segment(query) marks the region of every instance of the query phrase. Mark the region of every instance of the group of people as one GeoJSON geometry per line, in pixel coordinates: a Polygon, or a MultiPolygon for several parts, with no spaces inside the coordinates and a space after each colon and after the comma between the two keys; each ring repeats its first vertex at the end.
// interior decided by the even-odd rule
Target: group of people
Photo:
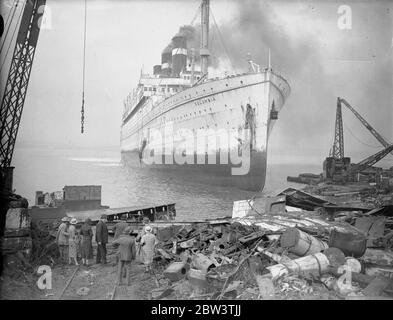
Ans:
{"type": "MultiPolygon", "coordinates": [[[[57,236],[57,240],[60,256],[60,260],[62,263],[66,263],[78,265],[78,258],[80,257],[83,265],[89,266],[89,261],[93,260],[93,251],[92,240],[93,236],[92,223],[91,219],[87,218],[79,230],[76,228],[77,220],[73,218],[64,217],[58,229],[57,236]]],[[[96,263],[106,263],[106,245],[108,241],[108,229],[105,222],[107,217],[103,215],[97,225],[96,230],[95,239],[97,243],[97,248],[96,263]]]]}
{"type": "MultiPolygon", "coordinates": [[[[114,226],[114,238],[111,244],[117,249],[116,260],[118,265],[117,278],[117,283],[121,284],[122,277],[126,277],[126,281],[129,286],[130,280],[131,263],[138,255],[145,265],[145,272],[152,272],[152,266],[155,248],[158,242],[156,236],[153,234],[151,226],[146,225],[140,234],[128,226],[125,217],[114,226]]],[[[81,257],[83,265],[89,265],[89,260],[93,260],[93,248],[92,244],[93,232],[90,219],[86,219],[79,231],[76,227],[77,221],[75,218],[70,219],[65,217],[59,227],[57,235],[57,242],[60,254],[60,258],[63,263],[75,264],[78,265],[78,258],[81,257]]],[[[96,263],[106,264],[108,237],[108,229],[106,223],[106,215],[103,215],[96,226],[95,238],[97,245],[96,263]]]]}
{"type": "Polygon", "coordinates": [[[142,259],[145,266],[145,272],[152,272],[152,265],[154,256],[155,248],[158,242],[156,237],[152,232],[151,226],[147,225],[143,229],[141,234],[129,227],[126,221],[126,217],[122,217],[121,221],[114,226],[114,239],[112,243],[113,246],[118,247],[118,252],[116,258],[118,263],[117,284],[120,284],[125,274],[127,284],[130,285],[129,278],[132,260],[135,260],[138,255],[141,261],[142,259]]]}

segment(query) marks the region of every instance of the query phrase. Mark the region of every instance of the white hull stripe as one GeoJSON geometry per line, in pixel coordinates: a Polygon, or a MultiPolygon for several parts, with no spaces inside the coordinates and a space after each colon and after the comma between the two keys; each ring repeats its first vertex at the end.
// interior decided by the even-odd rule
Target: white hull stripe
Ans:
{"type": "Polygon", "coordinates": [[[176,48],[172,50],[172,55],[178,55],[182,54],[183,55],[187,55],[187,49],[183,48],[176,48]]]}

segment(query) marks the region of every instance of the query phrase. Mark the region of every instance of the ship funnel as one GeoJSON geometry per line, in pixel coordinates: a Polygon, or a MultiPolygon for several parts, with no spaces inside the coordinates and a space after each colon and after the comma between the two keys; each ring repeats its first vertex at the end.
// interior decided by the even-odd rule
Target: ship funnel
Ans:
{"type": "Polygon", "coordinates": [[[187,62],[187,42],[186,37],[182,36],[176,36],[172,38],[173,47],[172,52],[172,77],[179,77],[181,71],[186,68],[187,62]]]}
{"type": "Polygon", "coordinates": [[[154,65],[153,68],[153,74],[155,75],[159,75],[161,74],[162,66],[160,65],[154,65]]]}
{"type": "Polygon", "coordinates": [[[171,75],[172,67],[172,52],[173,46],[171,42],[163,51],[161,55],[161,74],[164,76],[169,76],[171,75]]]}

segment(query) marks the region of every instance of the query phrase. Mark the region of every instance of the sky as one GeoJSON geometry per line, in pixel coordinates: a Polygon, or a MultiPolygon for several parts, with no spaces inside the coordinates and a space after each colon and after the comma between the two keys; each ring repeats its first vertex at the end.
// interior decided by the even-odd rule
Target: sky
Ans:
{"type": "MultiPolygon", "coordinates": [[[[269,160],[280,162],[301,161],[319,163],[327,156],[333,142],[336,101],[338,96],[345,98],[371,125],[389,141],[393,141],[393,95],[392,29],[393,7],[391,1],[345,1],[351,11],[351,24],[349,29],[340,29],[339,21],[343,14],[339,9],[343,2],[330,0],[314,1],[211,0],[211,8],[221,33],[214,32],[216,40],[222,38],[224,45],[214,45],[212,55],[223,59],[228,51],[230,59],[237,71],[245,70],[248,56],[264,67],[267,62],[267,54],[270,47],[272,68],[284,76],[291,86],[292,92],[280,114],[269,143],[269,160]]],[[[85,134],[80,134],[80,111],[82,100],[84,1],[47,0],[48,27],[41,30],[18,136],[16,148],[28,144],[47,146],[78,147],[119,147],[121,118],[124,98],[138,83],[141,68],[151,73],[153,65],[160,63],[161,52],[181,26],[188,24],[194,19],[200,0],[167,1],[141,0],[121,1],[87,0],[86,82],[85,87],[85,134]]],[[[345,151],[356,162],[380,150],[381,146],[348,110],[343,110],[345,151]]],[[[6,0],[1,3],[1,13],[6,16],[13,0],[6,0]]],[[[393,166],[393,156],[388,155],[383,163],[387,166],[393,166]]],[[[7,72],[1,71],[1,90],[3,90],[7,72]]],[[[227,59],[217,67],[222,70],[230,66],[227,59]]],[[[5,60],[4,70],[8,70],[9,56],[5,60]]],[[[1,63],[5,59],[2,50],[1,63]]]]}

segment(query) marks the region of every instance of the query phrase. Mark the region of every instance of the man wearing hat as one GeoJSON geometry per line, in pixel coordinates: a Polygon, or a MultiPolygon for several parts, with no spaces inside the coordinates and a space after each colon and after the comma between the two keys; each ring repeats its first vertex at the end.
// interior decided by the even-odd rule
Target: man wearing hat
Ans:
{"type": "Polygon", "coordinates": [[[96,226],[96,236],[95,236],[97,244],[97,251],[96,262],[98,265],[101,261],[101,263],[106,264],[106,245],[108,242],[108,229],[106,225],[106,221],[107,217],[106,215],[102,215],[100,220],[99,221],[96,226]]]}
{"type": "Polygon", "coordinates": [[[118,264],[117,281],[117,285],[120,285],[122,281],[122,277],[125,272],[127,285],[130,285],[130,278],[131,260],[135,259],[136,253],[135,242],[134,238],[129,234],[133,233],[131,227],[127,227],[123,232],[123,233],[118,239],[113,241],[112,245],[116,246],[117,245],[119,246],[118,253],[119,259],[118,264]]]}
{"type": "Polygon", "coordinates": [[[58,230],[56,239],[59,250],[61,263],[67,263],[68,259],[68,230],[69,218],[64,216],[61,220],[62,222],[59,227],[58,230]]]}
{"type": "MultiPolygon", "coordinates": [[[[118,239],[123,235],[124,231],[128,226],[127,221],[127,216],[126,214],[122,214],[120,218],[121,220],[115,224],[114,228],[113,229],[114,233],[114,237],[113,240],[117,240],[118,239]]],[[[119,258],[119,253],[116,257],[115,265],[118,264],[119,258]]]]}

